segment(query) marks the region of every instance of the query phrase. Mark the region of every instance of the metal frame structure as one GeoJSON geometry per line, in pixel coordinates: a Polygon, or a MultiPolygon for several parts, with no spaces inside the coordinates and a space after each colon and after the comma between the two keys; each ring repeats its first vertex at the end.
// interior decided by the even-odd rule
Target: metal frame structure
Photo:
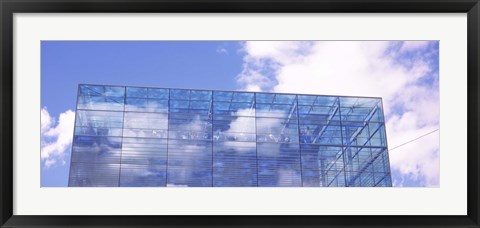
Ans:
{"type": "Polygon", "coordinates": [[[391,180],[382,103],[381,98],[252,92],[124,86],[81,84],[78,91],[74,137],[72,151],[69,186],[128,186],[132,187],[151,186],[242,187],[391,187],[391,180]]]}

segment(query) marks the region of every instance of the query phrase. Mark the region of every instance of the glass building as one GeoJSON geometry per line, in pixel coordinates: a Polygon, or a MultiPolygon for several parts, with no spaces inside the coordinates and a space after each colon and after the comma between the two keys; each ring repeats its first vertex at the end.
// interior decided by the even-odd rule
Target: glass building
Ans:
{"type": "Polygon", "coordinates": [[[391,178],[381,98],[244,92],[93,85],[81,84],[78,92],[69,181],[69,186],[103,186],[158,187],[181,186],[208,187],[302,187],[391,187],[391,178]]]}

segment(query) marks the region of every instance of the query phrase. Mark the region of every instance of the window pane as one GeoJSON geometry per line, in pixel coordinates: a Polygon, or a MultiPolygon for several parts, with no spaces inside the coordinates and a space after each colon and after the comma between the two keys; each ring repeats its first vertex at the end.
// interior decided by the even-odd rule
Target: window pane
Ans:
{"type": "Polygon", "coordinates": [[[122,138],[118,137],[103,137],[81,136],[74,136],[72,148],[72,162],[104,163],[120,163],[121,149],[121,144],[122,138]]]}
{"type": "Polygon", "coordinates": [[[79,163],[72,162],[70,170],[69,186],[72,187],[117,187],[119,183],[119,179],[120,165],[118,164],[79,163]]]}
{"type": "Polygon", "coordinates": [[[215,91],[213,91],[213,100],[216,101],[224,101],[228,102],[232,101],[233,97],[233,92],[215,91]]]}
{"type": "Polygon", "coordinates": [[[215,142],[213,146],[213,174],[214,186],[220,187],[233,186],[257,186],[257,178],[256,149],[256,142],[215,142]]]}
{"type": "Polygon", "coordinates": [[[116,112],[94,111],[83,111],[79,110],[77,112],[75,132],[75,135],[80,135],[103,136],[122,136],[123,112],[116,112]]]}
{"type": "Polygon", "coordinates": [[[326,187],[330,186],[333,179],[333,177],[338,178],[344,178],[344,176],[336,175],[343,170],[343,154],[342,147],[325,146],[304,144],[306,145],[301,145],[302,164],[302,168],[303,182],[304,186],[313,186],[326,187]],[[331,176],[329,178],[327,174],[331,176]]]}
{"type": "Polygon", "coordinates": [[[170,89],[170,98],[173,100],[190,100],[190,90],[170,89]]]}
{"type": "Polygon", "coordinates": [[[144,129],[155,129],[159,130],[168,128],[168,116],[167,114],[159,113],[144,113],[130,112],[126,112],[125,115],[124,119],[125,123],[125,128],[144,129]]]}
{"type": "Polygon", "coordinates": [[[258,165],[258,185],[266,187],[283,186],[301,186],[301,179],[300,156],[298,144],[288,143],[257,143],[258,165]]]}
{"type": "Polygon", "coordinates": [[[211,141],[172,140],[169,140],[168,149],[168,185],[173,186],[212,186],[212,146],[211,141]]]}
{"type": "Polygon", "coordinates": [[[169,98],[169,91],[170,90],[166,89],[148,88],[148,93],[149,98],[154,98],[164,100],[168,100],[169,98]]]}
{"type": "Polygon", "coordinates": [[[122,144],[122,157],[121,155],[122,164],[128,163],[129,164],[151,164],[166,165],[167,153],[167,139],[133,138],[124,138],[122,144]]]}
{"type": "Polygon", "coordinates": [[[151,99],[135,98],[127,98],[126,101],[125,111],[148,112],[161,112],[165,113],[168,112],[168,100],[151,99]]]}
{"type": "Polygon", "coordinates": [[[114,111],[123,111],[124,109],[124,98],[109,97],[99,96],[93,96],[89,97],[85,96],[80,96],[78,99],[77,109],[99,110],[114,111]]]}
{"type": "Polygon", "coordinates": [[[162,187],[166,186],[166,165],[143,165],[121,164],[120,186],[125,187],[136,187],[140,186],[147,187],[162,187]]]}
{"type": "Polygon", "coordinates": [[[192,90],[190,99],[193,100],[210,101],[212,98],[212,92],[210,91],[206,91],[192,90]]]}
{"type": "Polygon", "coordinates": [[[295,107],[294,105],[286,105],[282,106],[266,104],[258,104],[257,102],[256,107],[256,116],[259,117],[266,117],[281,118],[285,118],[289,117],[292,118],[296,118],[295,107]]]}
{"type": "Polygon", "coordinates": [[[77,113],[76,122],[76,126],[89,127],[95,127],[116,128],[122,128],[123,124],[123,112],[119,112],[97,111],[83,111],[79,110],[77,113]]]}
{"type": "Polygon", "coordinates": [[[269,104],[273,103],[275,95],[275,94],[258,93],[256,93],[256,103],[269,104]]]}
{"type": "MultiPolygon", "coordinates": [[[[370,121],[372,117],[375,117],[375,114],[380,104],[380,99],[370,98],[357,98],[344,97],[340,98],[341,112],[342,120],[347,121],[370,121]]],[[[377,118],[378,120],[378,115],[377,118]]]]}
{"type": "Polygon", "coordinates": [[[148,89],[146,88],[131,87],[127,87],[126,89],[127,97],[142,98],[148,98],[148,89]]]}

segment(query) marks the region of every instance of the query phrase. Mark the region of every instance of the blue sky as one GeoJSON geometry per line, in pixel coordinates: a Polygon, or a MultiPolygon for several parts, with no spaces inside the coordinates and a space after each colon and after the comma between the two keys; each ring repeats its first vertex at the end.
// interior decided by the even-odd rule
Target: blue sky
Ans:
{"type": "MultiPolygon", "coordinates": [[[[153,86],[168,87],[235,90],[236,86],[235,78],[242,66],[242,56],[238,51],[241,45],[237,42],[200,42],[169,42],[73,42],[43,41],[41,56],[42,65],[41,72],[41,106],[46,108],[50,116],[58,118],[60,114],[68,110],[75,110],[75,106],[77,87],[79,83],[153,86]]],[[[42,186],[66,186],[70,159],[66,150],[65,165],[56,164],[46,168],[42,161],[42,186]]]]}
{"type": "MultiPolygon", "coordinates": [[[[439,43],[435,41],[385,42],[374,41],[370,42],[280,42],[186,41],[42,41],[41,49],[42,165],[41,186],[67,186],[70,158],[70,148],[77,87],[81,83],[189,88],[230,90],[271,91],[281,92],[369,96],[383,97],[387,124],[388,143],[390,148],[439,128],[438,99],[438,57],[439,43]]],[[[439,186],[439,159],[438,134],[432,134],[414,143],[396,149],[390,153],[394,186],[439,186]]]]}

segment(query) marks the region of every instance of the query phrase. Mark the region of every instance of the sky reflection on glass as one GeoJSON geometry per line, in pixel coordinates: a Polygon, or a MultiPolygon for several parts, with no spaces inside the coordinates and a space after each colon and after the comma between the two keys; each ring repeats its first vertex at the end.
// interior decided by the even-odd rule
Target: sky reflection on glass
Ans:
{"type": "Polygon", "coordinates": [[[349,187],[392,186],[391,180],[381,98],[369,98],[219,91],[89,85],[80,85],[79,87],[69,186],[106,186],[149,187],[180,186],[203,187],[349,187]]]}

